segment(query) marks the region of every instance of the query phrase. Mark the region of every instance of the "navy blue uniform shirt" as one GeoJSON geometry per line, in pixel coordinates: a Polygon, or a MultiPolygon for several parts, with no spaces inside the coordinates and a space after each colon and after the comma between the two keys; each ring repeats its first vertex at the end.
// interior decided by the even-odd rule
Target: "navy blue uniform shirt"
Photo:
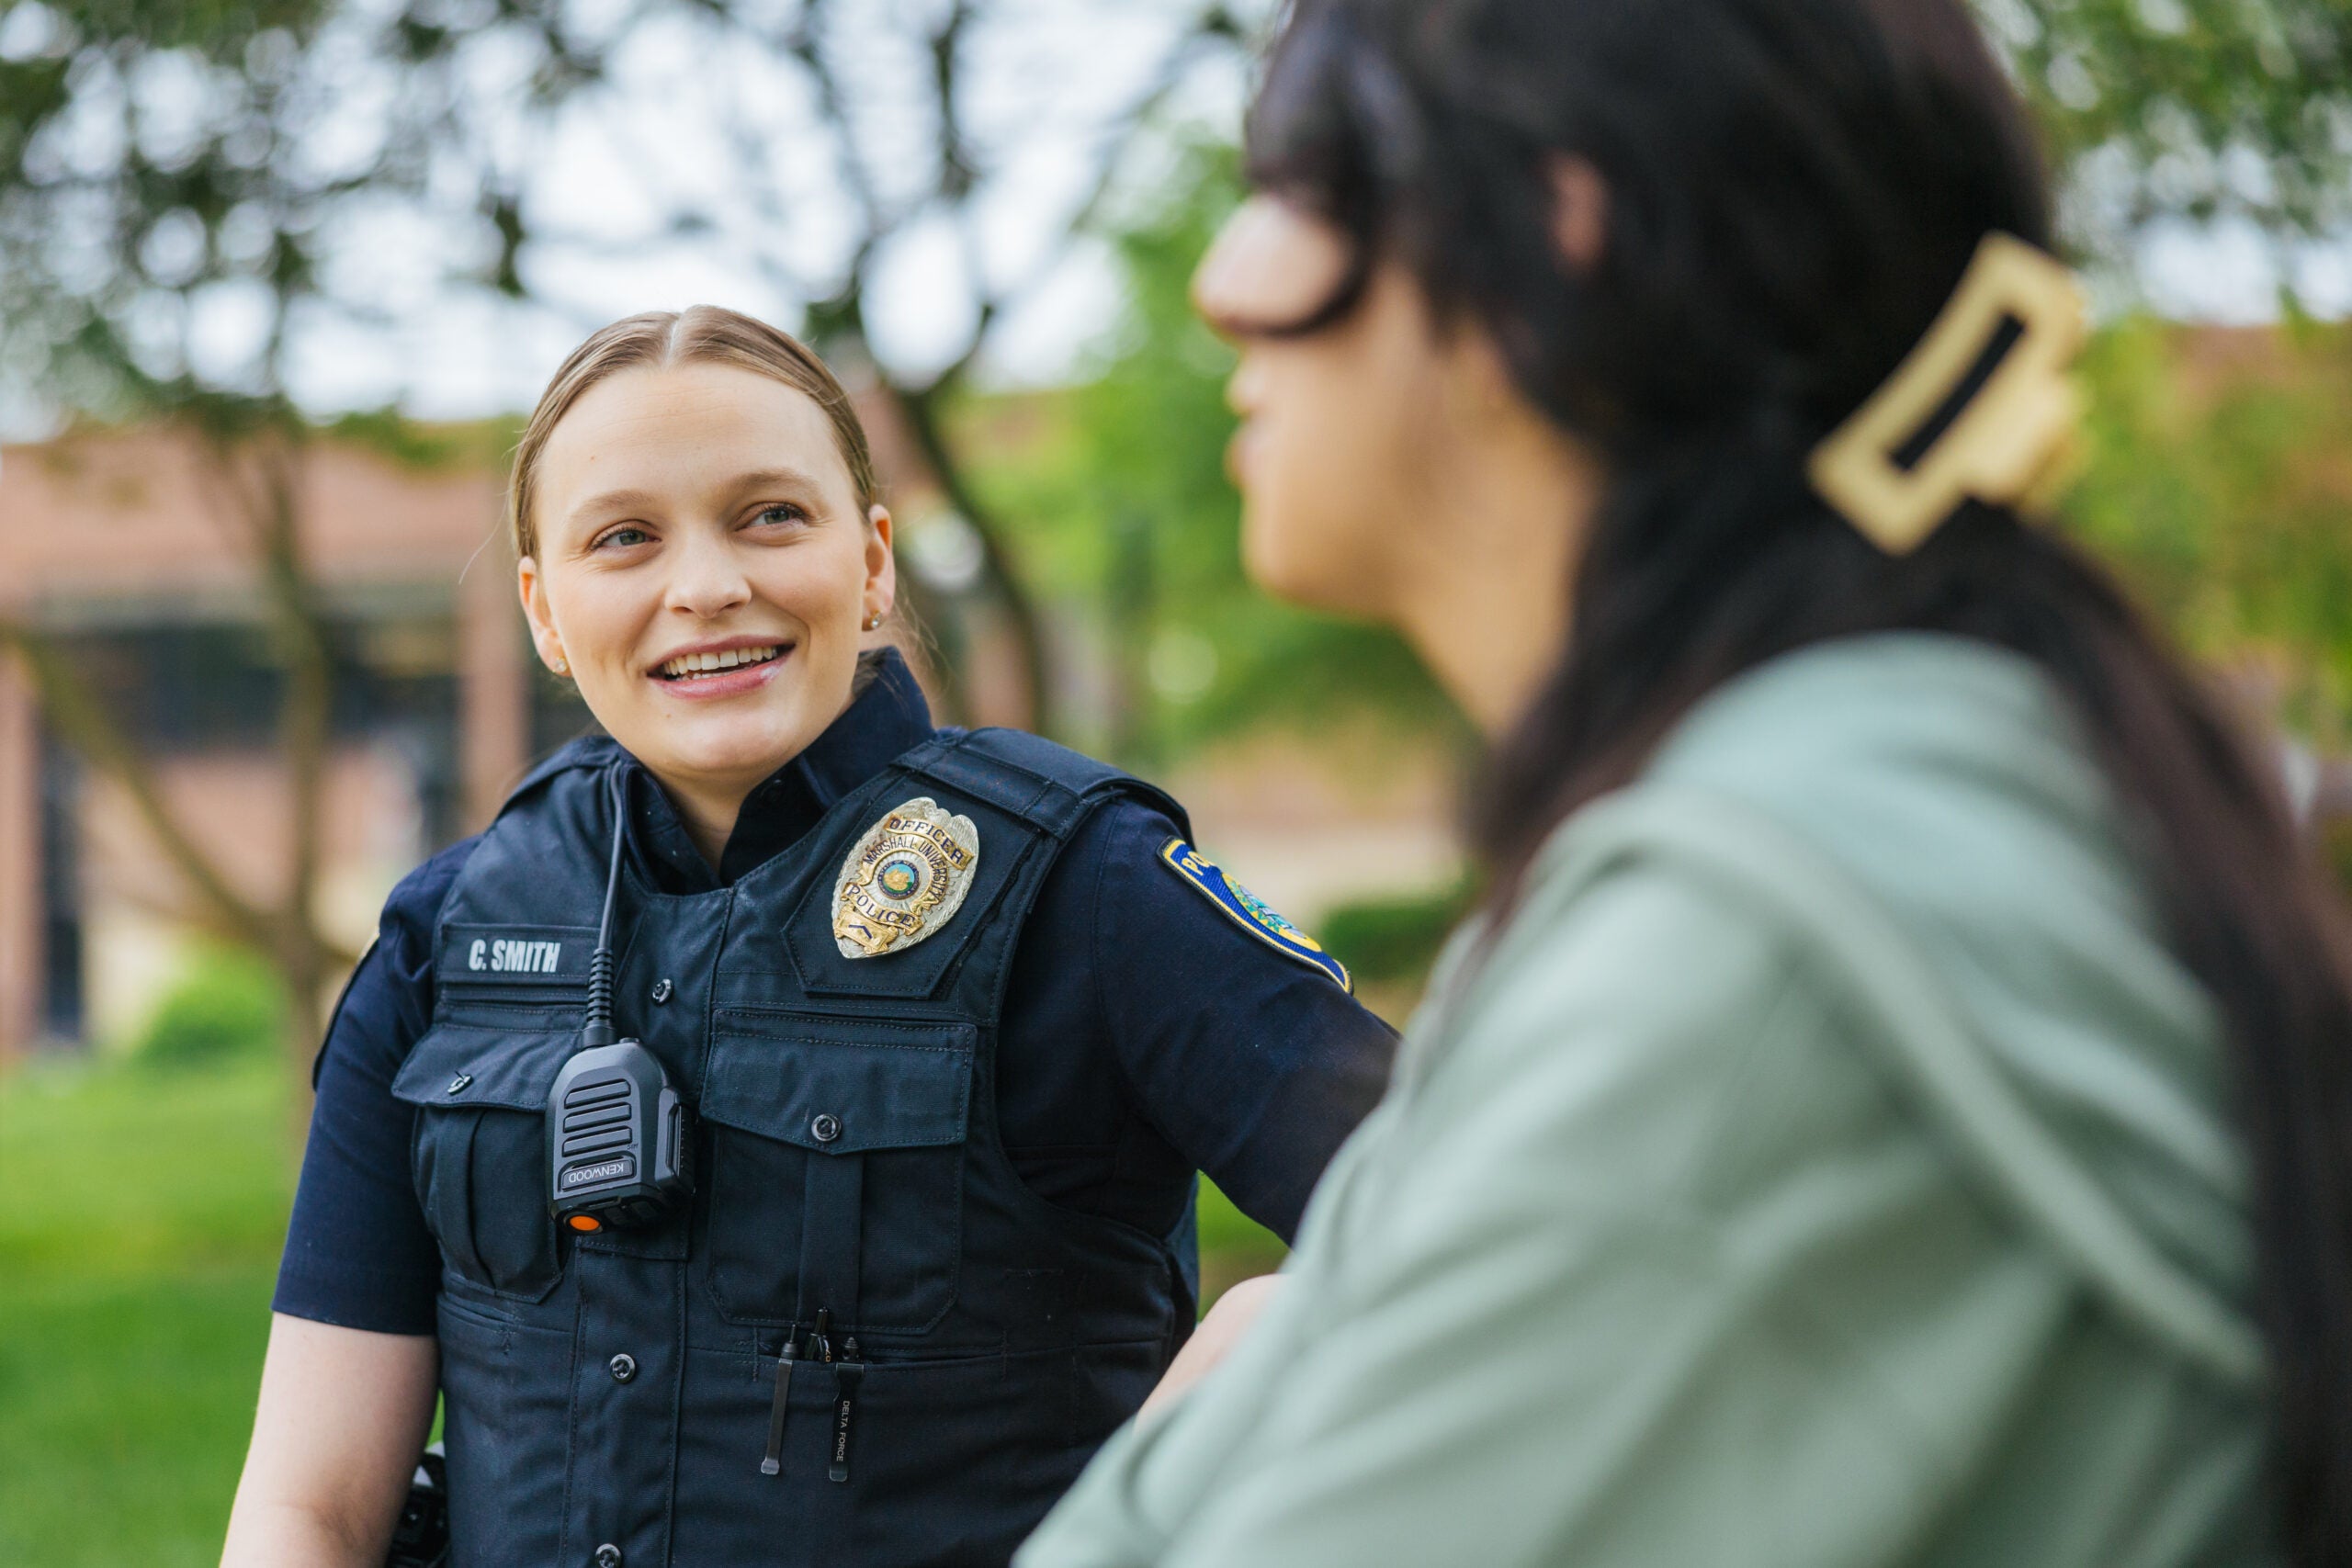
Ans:
{"type": "MultiPolygon", "coordinates": [[[[1142,802],[1120,797],[1095,812],[1066,847],[1046,881],[1014,956],[997,1049],[1000,1125],[1015,1169],[1046,1200],[1166,1235],[1182,1220],[1188,1172],[1204,1170],[1241,1210],[1287,1239],[1323,1167],[1385,1089],[1396,1036],[1329,978],[1253,935],[1160,860],[1178,825],[1142,802]]],[[[396,886],[383,911],[378,940],[351,978],[318,1061],[316,1106],[273,1306],[290,1315],[377,1332],[433,1335],[441,1262],[410,1179],[413,1109],[391,1097],[390,1083],[433,1013],[432,963],[440,907],[478,840],[466,840],[433,858],[396,886]]],[[[932,733],[928,708],[902,661],[888,652],[874,661],[874,680],[816,742],[752,791],[714,872],[659,789],[635,788],[637,845],[674,894],[726,886],[798,840],[835,801],[932,733]]]]}

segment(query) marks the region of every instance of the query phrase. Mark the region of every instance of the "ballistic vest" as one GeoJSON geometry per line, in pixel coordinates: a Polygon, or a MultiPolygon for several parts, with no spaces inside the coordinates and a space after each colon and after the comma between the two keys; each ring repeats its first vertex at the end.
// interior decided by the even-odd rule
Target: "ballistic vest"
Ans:
{"type": "Polygon", "coordinates": [[[1174,802],[1102,765],[1016,731],[939,731],[837,801],[802,839],[724,889],[665,895],[628,858],[616,918],[616,1023],[654,1053],[695,1113],[694,1201],[647,1229],[576,1235],[550,1218],[544,1118],[548,1089],[578,1041],[624,756],[609,740],[577,744],[525,782],[468,861],[440,913],[432,1022],[397,1074],[392,1092],[418,1109],[413,1178],[446,1265],[437,1317],[456,1568],[884,1568],[1002,1562],[1153,1384],[1193,1323],[1191,1224],[1169,1237],[1046,1203],[1018,1178],[998,1134],[995,1050],[1009,969],[1024,921],[1058,852],[1091,813],[1124,793],[1183,820],[1174,802]],[[917,944],[852,961],[835,945],[832,895],[850,848],[890,809],[922,795],[976,824],[980,849],[967,897],[950,922],[917,944]]]}

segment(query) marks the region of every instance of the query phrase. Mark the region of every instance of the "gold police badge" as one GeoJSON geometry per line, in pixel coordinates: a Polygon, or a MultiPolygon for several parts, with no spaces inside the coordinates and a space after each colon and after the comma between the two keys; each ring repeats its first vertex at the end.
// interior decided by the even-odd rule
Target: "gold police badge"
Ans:
{"type": "Polygon", "coordinates": [[[895,807],[860,839],[842,863],[833,900],[833,927],[839,951],[850,960],[873,957],[919,942],[946,924],[959,909],[969,889],[979,853],[977,828],[969,818],[947,813],[931,797],[918,797],[895,807]]]}

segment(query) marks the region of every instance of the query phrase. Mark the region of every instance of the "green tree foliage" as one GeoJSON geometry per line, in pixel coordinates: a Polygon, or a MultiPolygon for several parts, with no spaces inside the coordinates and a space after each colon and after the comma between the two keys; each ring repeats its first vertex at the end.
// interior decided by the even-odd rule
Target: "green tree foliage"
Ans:
{"type": "MultiPolygon", "coordinates": [[[[1100,187],[1134,129],[1208,61],[1240,48],[1242,25],[1213,0],[1159,6],[1165,48],[1131,99],[1070,121],[1065,82],[1035,114],[1007,115],[1004,78],[1040,30],[1035,13],[1012,0],[951,0],[886,6],[839,0],[630,0],[588,7],[552,0],[0,0],[0,406],[193,422],[230,438],[302,433],[288,395],[293,369],[328,327],[391,326],[366,237],[382,236],[407,269],[514,296],[533,295],[537,256],[629,257],[696,245],[805,304],[804,335],[896,404],[897,423],[981,546],[977,579],[954,595],[906,581],[953,655],[964,616],[980,611],[1009,630],[1019,655],[1026,721],[1050,728],[1046,658],[1028,588],[940,421],[1004,314],[1046,280],[1091,196],[1062,213],[1040,254],[1011,265],[986,241],[1006,184],[1027,180],[1041,121],[1085,146],[1100,187]],[[643,95],[598,97],[613,66],[674,50],[684,39],[711,65],[692,108],[717,178],[665,181],[654,158],[611,208],[640,214],[635,233],[552,212],[535,186],[563,119],[610,111],[619,141],[662,117],[643,95]],[[944,365],[902,368],[873,352],[872,286],[909,246],[952,237],[970,309],[968,331],[944,365]]],[[[1065,19],[1111,29],[1133,19],[1125,0],[1101,0],[1065,19]]],[[[938,671],[953,704],[962,682],[953,667],[938,671]]]]}
{"type": "Polygon", "coordinates": [[[2111,239],[2161,214],[2238,212],[2281,231],[2315,231],[2352,220],[2352,10],[2344,0],[1976,0],[1976,8],[2006,52],[2054,149],[2075,174],[2079,220],[2111,239]]]}
{"type": "MultiPolygon", "coordinates": [[[[1232,354],[1193,318],[1183,294],[1191,268],[1238,191],[1230,156],[1202,151],[1169,187],[1182,194],[1116,237],[1129,305],[1091,379],[1066,393],[967,404],[962,415],[992,456],[983,478],[1004,514],[1022,519],[1023,558],[1051,565],[1045,590],[1094,616],[1136,708],[1132,754],[1152,758],[1261,722],[1374,709],[1415,725],[1442,725],[1441,702],[1408,652],[1387,635],[1271,604],[1245,582],[1238,558],[1238,505],[1220,459],[1233,423],[1220,395],[1232,354]],[[1213,678],[1196,693],[1172,696],[1151,682],[1152,653],[1171,636],[1204,639],[1217,651],[1213,678]]],[[[2352,327],[2292,319],[2276,330],[2218,330],[2130,317],[2100,330],[2083,367],[2091,401],[2083,474],[2066,506],[2067,525],[2119,570],[2198,659],[2267,681],[2285,721],[2330,753],[2352,741],[2352,327]]]]}
{"type": "Polygon", "coordinates": [[[2084,542],[2112,563],[2197,658],[2260,689],[2288,724],[2327,752],[2341,751],[2352,735],[2352,327],[2296,321],[2272,332],[2196,329],[2139,318],[2107,328],[2095,340],[2084,367],[2091,401],[2084,475],[2064,507],[2069,525],[2084,542]]]}
{"type": "Polygon", "coordinates": [[[97,3],[0,0],[0,378],[57,410],[118,418],[173,416],[233,431],[298,424],[287,401],[287,373],[300,331],[334,312],[366,320],[377,308],[364,286],[336,283],[333,251],[401,203],[419,204],[443,230],[455,273],[514,292],[515,206],[487,171],[496,121],[558,99],[600,72],[602,62],[571,40],[559,6],[490,0],[458,28],[451,7],[424,0],[376,10],[320,0],[103,0],[97,3]],[[503,58],[498,93],[485,96],[481,62],[503,58]]]}
{"type": "Polygon", "coordinates": [[[2111,327],[2096,340],[2085,368],[2093,394],[2086,472],[2065,509],[2071,528],[2122,574],[2201,663],[2219,671],[2258,715],[2266,710],[2313,750],[2310,805],[2341,875],[2352,886],[2352,325],[2291,321],[2277,331],[2203,331],[2143,320],[2111,327]]]}
{"type": "Polygon", "coordinates": [[[266,1058],[287,1027],[288,1010],[283,984],[269,964],[257,953],[220,944],[208,944],[190,955],[179,976],[133,1044],[133,1055],[143,1065],[172,1069],[210,1068],[242,1059],[266,1058]]]}

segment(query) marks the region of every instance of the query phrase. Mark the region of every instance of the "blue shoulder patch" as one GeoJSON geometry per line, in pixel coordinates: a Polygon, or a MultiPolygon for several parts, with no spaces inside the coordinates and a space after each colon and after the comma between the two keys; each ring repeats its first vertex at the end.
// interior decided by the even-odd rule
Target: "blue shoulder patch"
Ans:
{"type": "Polygon", "coordinates": [[[1274,948],[1320,972],[1351,994],[1353,982],[1346,967],[1311,938],[1252,895],[1181,838],[1171,838],[1163,845],[1159,857],[1182,878],[1250,932],[1274,948]]]}

